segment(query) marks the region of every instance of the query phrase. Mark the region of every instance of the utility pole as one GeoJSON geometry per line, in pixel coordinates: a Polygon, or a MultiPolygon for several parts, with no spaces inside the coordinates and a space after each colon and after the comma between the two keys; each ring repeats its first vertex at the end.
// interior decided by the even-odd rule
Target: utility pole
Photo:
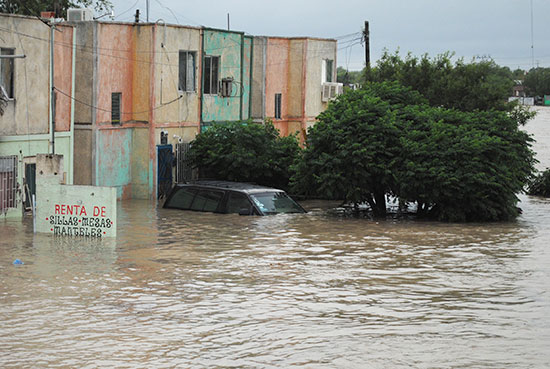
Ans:
{"type": "Polygon", "coordinates": [[[532,68],[536,67],[535,66],[534,47],[534,37],[533,18],[533,2],[532,0],[530,1],[531,13],[531,52],[532,64],[532,68]]]}
{"type": "Polygon", "coordinates": [[[227,29],[229,32],[230,28],[230,15],[231,14],[227,13],[227,29]]]}
{"type": "Polygon", "coordinates": [[[54,74],[55,70],[54,69],[54,36],[56,28],[55,27],[55,22],[52,22],[50,29],[50,64],[51,94],[50,98],[51,110],[51,154],[55,156],[55,95],[54,74]]]}
{"type": "Polygon", "coordinates": [[[367,70],[370,71],[370,46],[369,23],[370,22],[366,21],[364,22],[363,39],[365,43],[365,61],[367,70]]]}

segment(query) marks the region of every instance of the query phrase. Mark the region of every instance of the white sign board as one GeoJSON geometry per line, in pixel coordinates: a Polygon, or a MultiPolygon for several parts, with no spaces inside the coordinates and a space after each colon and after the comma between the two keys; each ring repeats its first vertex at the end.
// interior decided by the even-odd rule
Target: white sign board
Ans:
{"type": "Polygon", "coordinates": [[[116,237],[117,213],[116,189],[112,187],[105,187],[47,184],[37,185],[36,194],[36,232],[47,233],[58,236],[91,237],[95,238],[116,237]]]}

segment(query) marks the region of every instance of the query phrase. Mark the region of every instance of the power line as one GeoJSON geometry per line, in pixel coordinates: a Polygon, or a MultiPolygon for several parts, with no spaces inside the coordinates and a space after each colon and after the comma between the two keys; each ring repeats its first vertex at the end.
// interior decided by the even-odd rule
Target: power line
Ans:
{"type": "MultiPolygon", "coordinates": [[[[139,59],[110,54],[99,52],[96,53],[95,50],[111,51],[122,54],[125,53],[139,53],[141,52],[127,49],[120,50],[111,48],[99,47],[95,49],[93,47],[82,45],[76,45],[75,47],[82,52],[108,57],[116,59],[151,65],[179,66],[175,64],[170,64],[144,59],[139,59]]],[[[13,30],[0,27],[0,30],[13,33],[44,42],[50,42],[50,40],[43,38],[19,32],[14,32],[13,30]]],[[[209,48],[208,51],[217,51],[225,49],[241,47],[241,44],[229,38],[235,45],[216,48],[209,48]]],[[[144,51],[140,53],[148,54],[179,53],[179,49],[178,51],[144,51]]],[[[72,49],[73,45],[70,43],[59,41],[55,41],[56,45],[72,49]]],[[[271,46],[286,50],[290,50],[294,47],[291,45],[287,47],[273,44],[271,46]]],[[[321,54],[323,50],[320,50],[315,54],[307,58],[309,59],[317,58],[321,54]]],[[[284,64],[288,63],[284,61],[277,63],[268,63],[267,66],[284,64]]],[[[239,69],[240,67],[222,67],[222,69],[239,69]]],[[[356,43],[336,50],[340,50],[360,43],[356,43]]],[[[302,45],[298,45],[295,49],[302,48],[302,45]]]]}
{"type": "MultiPolygon", "coordinates": [[[[54,90],[74,101],[89,107],[103,112],[112,113],[112,110],[107,109],[98,107],[82,101],[75,98],[71,96],[67,93],[55,87],[54,86],[54,90]]],[[[183,95],[182,95],[166,103],[147,110],[135,112],[122,112],[119,114],[124,114],[131,115],[147,113],[154,111],[171,104],[183,98],[183,95]]]]}

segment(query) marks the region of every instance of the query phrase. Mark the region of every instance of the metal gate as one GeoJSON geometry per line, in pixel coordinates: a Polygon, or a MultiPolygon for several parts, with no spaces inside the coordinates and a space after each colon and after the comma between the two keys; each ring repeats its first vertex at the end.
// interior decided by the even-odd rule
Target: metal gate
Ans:
{"type": "Polygon", "coordinates": [[[25,166],[24,193],[25,191],[25,209],[30,209],[32,206],[32,196],[36,194],[36,163],[26,163],[25,166]]]}
{"type": "Polygon", "coordinates": [[[172,145],[157,145],[157,198],[162,198],[166,196],[171,189],[172,185],[172,174],[173,158],[172,145]]]}
{"type": "Polygon", "coordinates": [[[17,156],[6,156],[0,157],[0,214],[5,214],[9,208],[16,208],[17,180],[17,156]]]}
{"type": "Polygon", "coordinates": [[[192,179],[192,169],[187,160],[187,154],[191,147],[190,143],[176,143],[176,183],[183,183],[187,181],[192,179]]]}

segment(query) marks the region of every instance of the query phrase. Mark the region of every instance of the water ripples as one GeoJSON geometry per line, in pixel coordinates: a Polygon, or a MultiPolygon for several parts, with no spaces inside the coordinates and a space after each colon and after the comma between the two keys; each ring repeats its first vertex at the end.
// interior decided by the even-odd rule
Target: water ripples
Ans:
{"type": "Polygon", "coordinates": [[[12,223],[3,224],[0,245],[0,360],[1,367],[128,367],[132,368],[213,367],[409,368],[446,367],[492,368],[497,367],[544,367],[550,365],[550,328],[547,318],[550,306],[548,260],[548,202],[524,197],[525,215],[516,223],[472,224],[464,225],[406,221],[377,222],[363,219],[344,219],[327,216],[322,203],[309,203],[309,207],[315,210],[305,215],[283,215],[272,217],[245,217],[156,209],[145,201],[121,204],[118,240],[54,239],[28,232],[28,224],[12,223]],[[10,265],[14,258],[25,260],[25,266],[10,265]]]}

